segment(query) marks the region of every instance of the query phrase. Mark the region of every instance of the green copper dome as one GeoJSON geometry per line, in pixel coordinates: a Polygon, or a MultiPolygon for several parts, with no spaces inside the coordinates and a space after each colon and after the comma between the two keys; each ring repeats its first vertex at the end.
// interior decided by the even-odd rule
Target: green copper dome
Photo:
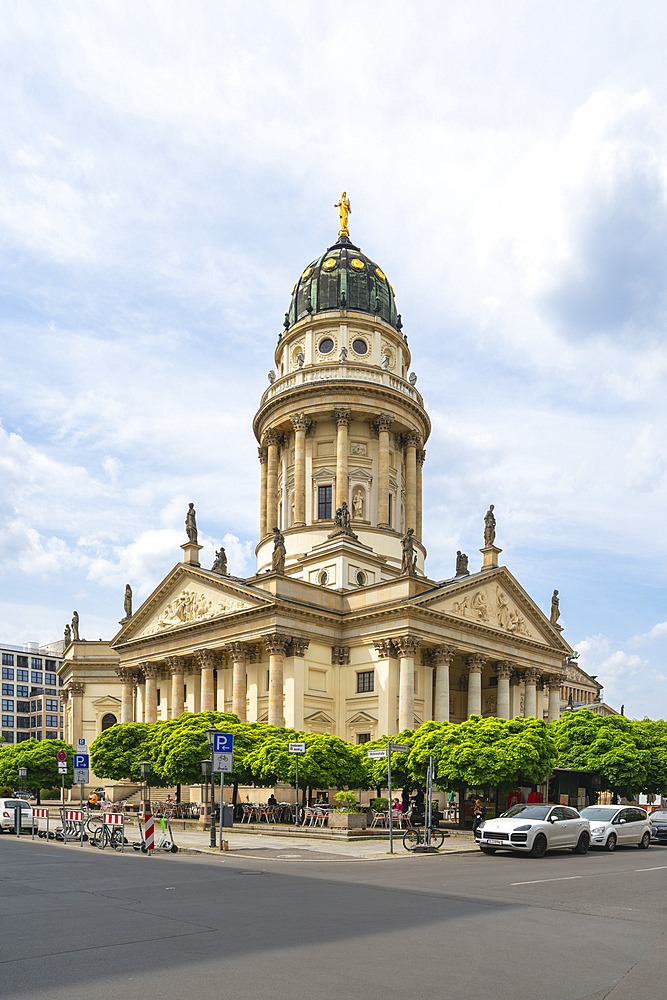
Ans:
{"type": "Polygon", "coordinates": [[[285,330],[306,316],[330,310],[350,309],[376,315],[400,331],[402,326],[400,316],[397,312],[392,288],[382,270],[357,247],[352,244],[347,236],[342,235],[336,243],[305,269],[294,287],[291,303],[285,318],[285,330]]]}

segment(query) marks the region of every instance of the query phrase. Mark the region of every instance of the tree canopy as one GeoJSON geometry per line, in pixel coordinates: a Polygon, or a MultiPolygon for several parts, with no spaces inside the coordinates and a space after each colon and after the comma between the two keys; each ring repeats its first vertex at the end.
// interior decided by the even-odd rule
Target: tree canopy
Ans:
{"type": "Polygon", "coordinates": [[[68,771],[65,777],[65,787],[70,788],[72,784],[73,751],[71,745],[58,740],[47,740],[39,741],[32,739],[16,744],[0,748],[0,784],[17,788],[19,782],[18,769],[24,766],[27,770],[26,786],[38,792],[42,788],[51,788],[61,784],[62,778],[58,772],[57,752],[64,749],[67,754],[68,771]]]}

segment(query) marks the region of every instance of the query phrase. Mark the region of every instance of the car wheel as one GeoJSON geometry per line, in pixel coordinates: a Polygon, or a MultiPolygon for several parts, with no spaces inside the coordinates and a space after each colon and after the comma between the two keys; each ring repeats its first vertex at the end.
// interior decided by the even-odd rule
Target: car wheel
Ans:
{"type": "Polygon", "coordinates": [[[545,835],[540,833],[535,837],[531,851],[529,852],[531,857],[535,858],[539,858],[543,857],[547,849],[547,841],[545,835]]]}
{"type": "Polygon", "coordinates": [[[491,855],[495,854],[496,850],[495,848],[488,847],[484,846],[481,846],[480,849],[482,852],[488,855],[491,855]]]}
{"type": "Polygon", "coordinates": [[[587,832],[582,832],[580,836],[576,846],[573,850],[573,852],[581,855],[585,855],[588,851],[590,844],[590,838],[587,832]]]}
{"type": "Polygon", "coordinates": [[[643,849],[647,849],[650,845],[651,838],[649,833],[650,832],[646,831],[643,836],[638,846],[643,849]]]}
{"type": "Polygon", "coordinates": [[[611,833],[607,839],[605,844],[605,848],[608,852],[612,852],[616,849],[617,843],[617,838],[615,834],[611,833]]]}

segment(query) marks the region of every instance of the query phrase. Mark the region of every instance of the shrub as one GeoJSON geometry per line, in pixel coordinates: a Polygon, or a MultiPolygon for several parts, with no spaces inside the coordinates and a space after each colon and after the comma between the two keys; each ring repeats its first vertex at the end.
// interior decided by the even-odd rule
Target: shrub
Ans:
{"type": "Polygon", "coordinates": [[[40,800],[60,800],[61,796],[61,787],[53,787],[51,788],[44,788],[40,789],[40,800]]]}
{"type": "Polygon", "coordinates": [[[335,799],[338,804],[338,812],[358,812],[357,808],[356,793],[353,791],[340,791],[336,794],[335,799]]]}
{"type": "Polygon", "coordinates": [[[371,800],[370,804],[373,809],[378,812],[384,812],[388,811],[389,807],[389,799],[381,797],[371,800]]]}

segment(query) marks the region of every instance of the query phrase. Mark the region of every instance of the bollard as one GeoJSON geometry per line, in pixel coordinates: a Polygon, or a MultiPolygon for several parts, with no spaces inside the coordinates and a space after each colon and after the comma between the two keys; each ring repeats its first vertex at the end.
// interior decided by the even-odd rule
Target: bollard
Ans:
{"type": "Polygon", "coordinates": [[[14,806],[15,816],[15,835],[20,836],[21,822],[21,806],[14,806]]]}

